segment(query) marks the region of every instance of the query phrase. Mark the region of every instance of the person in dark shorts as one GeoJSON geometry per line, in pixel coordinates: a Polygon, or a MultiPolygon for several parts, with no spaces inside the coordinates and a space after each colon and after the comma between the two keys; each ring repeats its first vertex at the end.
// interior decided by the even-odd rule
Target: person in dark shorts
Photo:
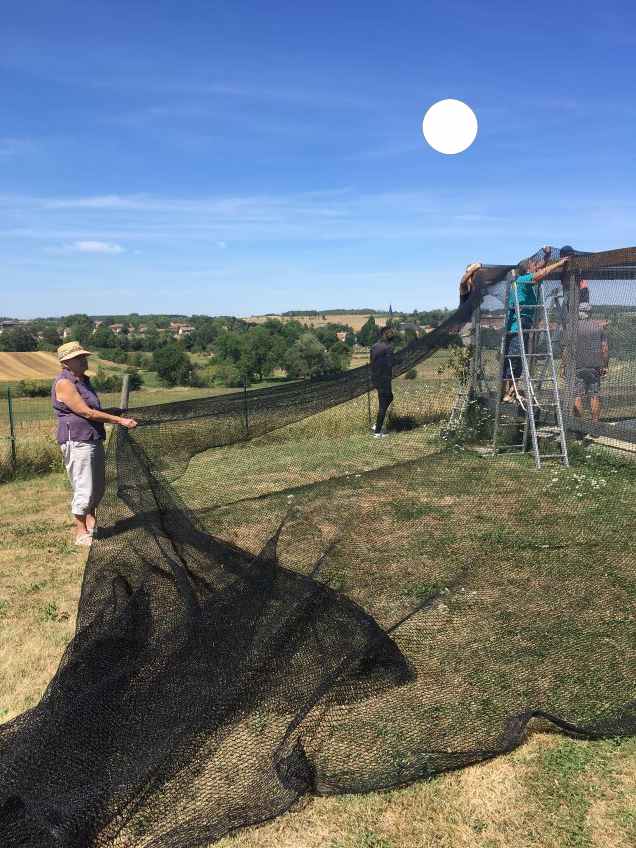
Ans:
{"type": "Polygon", "coordinates": [[[385,437],[382,429],[387,411],[393,400],[392,385],[393,353],[392,343],[396,335],[395,331],[390,327],[384,326],[381,332],[380,338],[371,348],[370,366],[373,384],[378,393],[378,412],[376,422],[373,428],[375,438],[385,437]]]}
{"type": "Polygon", "coordinates": [[[598,423],[600,419],[601,407],[600,390],[601,378],[607,374],[609,359],[609,351],[608,340],[602,324],[597,321],[590,320],[590,302],[579,304],[579,319],[577,324],[576,339],[574,398],[573,412],[576,417],[582,417],[584,399],[589,398],[592,424],[598,423]]]}

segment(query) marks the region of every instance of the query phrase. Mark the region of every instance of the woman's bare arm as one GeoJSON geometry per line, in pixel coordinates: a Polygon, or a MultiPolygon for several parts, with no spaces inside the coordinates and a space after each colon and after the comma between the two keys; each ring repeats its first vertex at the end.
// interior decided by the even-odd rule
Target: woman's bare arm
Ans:
{"type": "Polygon", "coordinates": [[[545,266],[534,273],[532,282],[535,283],[542,281],[554,271],[564,266],[568,261],[567,257],[545,266]]]}
{"type": "Polygon", "coordinates": [[[87,405],[71,381],[67,379],[60,379],[56,385],[56,394],[57,400],[63,403],[68,407],[76,414],[89,420],[107,423],[118,424],[131,429],[138,425],[134,419],[121,417],[101,410],[93,409],[87,405]]]}

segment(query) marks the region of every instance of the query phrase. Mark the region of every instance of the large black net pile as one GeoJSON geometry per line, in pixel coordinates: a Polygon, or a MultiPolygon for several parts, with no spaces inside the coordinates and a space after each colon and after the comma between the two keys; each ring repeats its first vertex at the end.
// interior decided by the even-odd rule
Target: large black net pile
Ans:
{"type": "Polygon", "coordinates": [[[81,594],[77,632],[39,705],[0,728],[0,845],[83,848],[90,846],[197,846],[209,844],[230,830],[278,815],[304,793],[359,792],[403,784],[495,756],[519,744],[531,719],[551,720],[566,732],[592,738],[636,733],[636,574],[633,537],[635,465],[593,457],[568,470],[552,466],[537,472],[528,458],[495,457],[447,443],[446,426],[457,386],[448,368],[448,345],[509,269],[494,266],[482,270],[479,289],[445,325],[397,353],[390,438],[372,439],[368,426],[374,411],[367,366],[318,383],[304,383],[138,410],[139,428],[112,434],[107,457],[108,492],[99,512],[100,536],[90,551],[81,594]],[[415,367],[416,380],[400,377],[415,367]]]}

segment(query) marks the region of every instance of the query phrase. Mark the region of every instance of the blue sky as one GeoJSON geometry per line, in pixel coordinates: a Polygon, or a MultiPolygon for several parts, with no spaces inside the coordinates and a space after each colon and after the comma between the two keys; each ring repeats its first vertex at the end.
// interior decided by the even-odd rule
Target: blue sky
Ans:
{"type": "Polygon", "coordinates": [[[245,315],[296,308],[360,307],[429,308],[455,303],[456,280],[468,261],[513,262],[545,243],[597,250],[635,244],[636,13],[629,2],[425,2],[229,2],[139,2],[27,2],[5,5],[0,36],[0,262],[3,270],[0,314],[23,317],[69,313],[171,312],[245,315]],[[475,111],[481,127],[475,144],[463,154],[447,157],[428,148],[420,132],[423,115],[432,102],[449,97],[465,100],[475,111]]]}

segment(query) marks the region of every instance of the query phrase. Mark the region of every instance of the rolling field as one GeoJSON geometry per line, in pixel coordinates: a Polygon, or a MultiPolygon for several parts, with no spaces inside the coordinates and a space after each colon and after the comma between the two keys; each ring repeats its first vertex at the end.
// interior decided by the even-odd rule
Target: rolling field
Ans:
{"type": "Polygon", "coordinates": [[[55,354],[51,352],[35,351],[33,352],[0,352],[0,382],[14,382],[24,380],[44,380],[51,379],[60,371],[60,364],[55,354]]]}
{"type": "MultiPolygon", "coordinates": [[[[55,353],[42,351],[33,352],[0,352],[0,392],[4,389],[4,384],[10,385],[22,381],[46,382],[52,380],[62,369],[55,353]]],[[[89,376],[94,376],[98,368],[103,369],[107,374],[120,373],[125,370],[126,366],[92,355],[90,361],[89,376]]]]}

